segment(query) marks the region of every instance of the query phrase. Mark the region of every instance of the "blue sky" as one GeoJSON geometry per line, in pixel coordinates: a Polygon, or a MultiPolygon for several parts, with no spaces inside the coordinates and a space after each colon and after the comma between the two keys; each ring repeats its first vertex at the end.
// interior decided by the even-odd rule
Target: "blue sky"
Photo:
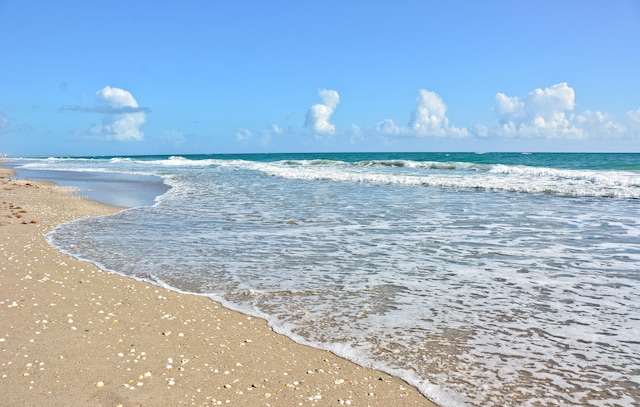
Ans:
{"type": "Polygon", "coordinates": [[[640,151],[640,0],[434,1],[154,1],[60,1],[0,0],[0,152],[12,155],[90,155],[358,151],[640,151]]]}

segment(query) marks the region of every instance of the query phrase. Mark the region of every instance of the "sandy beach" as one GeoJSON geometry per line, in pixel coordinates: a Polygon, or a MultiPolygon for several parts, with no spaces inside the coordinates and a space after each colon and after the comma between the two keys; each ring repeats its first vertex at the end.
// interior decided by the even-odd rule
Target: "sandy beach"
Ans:
{"type": "Polygon", "coordinates": [[[434,406],[413,387],[385,373],[359,366],[327,352],[301,345],[272,331],[265,321],[229,310],[204,297],[182,294],[101,270],[90,263],[79,261],[52,248],[43,236],[57,224],[83,217],[109,214],[122,209],[104,205],[75,196],[69,189],[45,182],[8,178],[11,170],[0,168],[1,195],[0,239],[0,406],[158,406],[162,405],[311,406],[434,406]]]}

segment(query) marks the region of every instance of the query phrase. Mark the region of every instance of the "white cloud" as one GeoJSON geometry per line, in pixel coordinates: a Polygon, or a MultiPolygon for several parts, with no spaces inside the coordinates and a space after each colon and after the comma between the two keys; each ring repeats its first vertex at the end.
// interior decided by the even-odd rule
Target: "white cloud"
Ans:
{"type": "Polygon", "coordinates": [[[473,133],[477,136],[482,138],[487,137],[490,135],[489,130],[489,128],[485,125],[479,123],[474,125],[473,129],[473,133]]]}
{"type": "Polygon", "coordinates": [[[118,88],[114,88],[107,86],[96,93],[100,99],[104,100],[110,105],[114,107],[138,107],[137,101],[133,97],[131,93],[125,90],[118,88]]]}
{"type": "Polygon", "coordinates": [[[412,112],[410,120],[406,126],[396,124],[392,119],[386,119],[378,122],[375,128],[376,132],[384,136],[424,137],[428,136],[445,137],[465,137],[470,135],[483,139],[494,137],[533,139],[557,139],[574,140],[581,139],[602,140],[640,137],[640,108],[627,112],[625,121],[621,122],[612,114],[588,110],[581,113],[573,112],[576,106],[574,89],[564,82],[542,89],[536,89],[523,97],[512,97],[500,92],[496,94],[493,110],[497,117],[497,123],[490,124],[478,123],[469,129],[464,127],[460,128],[451,125],[447,116],[447,106],[438,94],[429,90],[421,89],[416,100],[416,107],[412,112]]]}
{"type": "Polygon", "coordinates": [[[236,131],[235,136],[237,141],[244,142],[250,140],[252,137],[252,132],[249,130],[245,128],[240,128],[236,131]]]}
{"type": "Polygon", "coordinates": [[[519,137],[574,138],[584,138],[584,132],[571,121],[572,116],[567,116],[566,112],[571,112],[575,106],[575,93],[573,89],[563,82],[544,89],[537,89],[522,98],[516,97],[510,97],[502,93],[496,94],[496,103],[494,110],[498,116],[499,127],[498,134],[507,137],[519,137]]]}
{"type": "Polygon", "coordinates": [[[335,133],[335,126],[330,123],[330,119],[335,109],[339,103],[339,96],[338,91],[322,89],[317,92],[322,99],[322,103],[316,104],[310,107],[307,113],[304,125],[304,127],[311,128],[319,135],[331,135],[335,133]]]}
{"type": "Polygon", "coordinates": [[[630,127],[629,132],[631,137],[640,138],[640,108],[627,112],[627,117],[630,123],[630,127]]]}
{"type": "MultiPolygon", "coordinates": [[[[415,106],[406,125],[398,125],[391,119],[385,119],[377,123],[374,129],[368,128],[364,131],[357,125],[352,125],[347,142],[354,145],[365,139],[364,133],[370,134],[373,130],[390,142],[395,137],[417,138],[424,137],[459,138],[473,136],[478,139],[503,138],[575,140],[579,139],[602,140],[640,137],[640,108],[628,112],[621,123],[611,114],[588,110],[581,113],[574,112],[576,107],[575,90],[563,82],[544,88],[539,88],[523,96],[509,96],[503,93],[496,93],[493,110],[498,120],[492,123],[478,123],[470,127],[457,127],[451,124],[447,114],[448,107],[440,96],[435,92],[420,88],[415,102],[415,106]]],[[[323,136],[335,134],[336,128],[330,121],[340,101],[338,91],[322,89],[317,91],[322,103],[315,104],[308,109],[304,126],[313,130],[319,140],[323,136]]],[[[275,136],[286,132],[278,124],[272,124],[266,128],[253,133],[247,129],[241,128],[236,131],[236,139],[241,142],[249,142],[256,135],[254,141],[266,145],[275,140],[275,136]]],[[[126,104],[126,95],[119,95],[112,92],[110,97],[121,100],[126,104]]],[[[291,127],[286,133],[292,132],[291,127]]]]}
{"type": "Polygon", "coordinates": [[[599,137],[611,137],[620,136],[626,133],[627,129],[623,124],[618,123],[613,115],[596,111],[595,112],[587,110],[583,114],[577,115],[573,118],[576,127],[580,129],[586,135],[592,134],[599,137]]]}
{"type": "Polygon", "coordinates": [[[95,108],[83,109],[78,109],[74,108],[71,110],[83,110],[104,113],[101,124],[94,124],[89,130],[89,137],[105,140],[128,141],[132,140],[137,141],[142,140],[144,136],[140,128],[146,121],[146,113],[148,109],[139,107],[137,102],[130,92],[119,88],[114,88],[107,86],[95,93],[101,106],[95,108]]]}
{"type": "Polygon", "coordinates": [[[272,134],[276,134],[278,135],[283,133],[283,130],[279,125],[275,124],[271,124],[270,129],[269,129],[272,134]]]}
{"type": "MultiPolygon", "coordinates": [[[[510,97],[502,93],[496,94],[496,104],[493,110],[498,116],[498,126],[488,132],[504,137],[562,139],[600,139],[623,138],[631,135],[629,127],[617,121],[614,115],[597,111],[588,110],[580,114],[574,113],[575,105],[575,90],[563,82],[544,89],[537,89],[523,97],[510,97]]],[[[632,126],[635,119],[640,127],[640,109],[626,113],[632,126]]]]}
{"type": "Polygon", "coordinates": [[[467,128],[458,128],[449,124],[449,120],[446,115],[447,107],[440,96],[435,92],[429,91],[425,89],[421,89],[416,100],[416,108],[412,111],[410,120],[407,126],[399,126],[391,119],[386,119],[377,123],[376,130],[384,135],[425,137],[430,136],[439,136],[464,137],[469,135],[467,128]]]}
{"type": "MultiPolygon", "coordinates": [[[[284,129],[280,126],[278,124],[272,123],[267,128],[257,131],[255,141],[261,145],[265,146],[270,144],[274,136],[280,135],[284,133],[284,129]]],[[[248,129],[244,128],[238,128],[235,133],[235,137],[237,142],[243,143],[247,143],[254,140],[254,132],[248,129]]]]}
{"type": "Polygon", "coordinates": [[[421,88],[418,98],[416,99],[417,107],[412,113],[409,127],[418,134],[423,135],[427,135],[431,134],[442,135],[444,131],[443,126],[449,125],[446,116],[446,112],[447,108],[440,96],[436,93],[421,88]]]}
{"type": "Polygon", "coordinates": [[[274,123],[267,128],[268,129],[263,129],[261,132],[261,137],[262,135],[260,142],[262,145],[266,145],[270,144],[271,140],[272,140],[273,136],[283,134],[284,130],[278,125],[274,123]]]}
{"type": "Polygon", "coordinates": [[[634,110],[627,112],[627,116],[633,123],[640,124],[640,108],[636,109],[638,110],[632,111],[634,110]]]}
{"type": "Polygon", "coordinates": [[[408,132],[408,129],[396,125],[392,119],[384,119],[376,124],[376,131],[385,135],[392,135],[396,136],[398,135],[402,135],[408,132]]]}

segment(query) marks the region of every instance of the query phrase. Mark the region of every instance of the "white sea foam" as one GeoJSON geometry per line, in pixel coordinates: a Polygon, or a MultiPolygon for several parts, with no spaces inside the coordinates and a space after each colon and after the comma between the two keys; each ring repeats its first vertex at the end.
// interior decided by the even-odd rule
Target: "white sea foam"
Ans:
{"type": "Polygon", "coordinates": [[[218,298],[235,308],[266,317],[275,329],[294,338],[403,377],[433,399],[445,405],[507,406],[562,405],[629,406],[640,397],[640,278],[638,274],[640,223],[637,199],[600,199],[592,190],[634,191],[635,173],[573,170],[470,164],[443,168],[413,161],[376,163],[317,160],[266,162],[211,159],[194,165],[183,158],[155,164],[147,162],[117,164],[162,174],[173,187],[153,208],[139,208],[105,218],[83,220],[57,228],[50,238],[54,244],[71,253],[99,262],[103,267],[218,298]],[[552,185],[552,191],[545,191],[540,185],[552,185]]]}
{"type": "Polygon", "coordinates": [[[483,164],[468,162],[452,162],[397,160],[369,160],[353,162],[330,160],[288,160],[269,162],[214,158],[193,160],[182,156],[172,156],[167,159],[144,160],[127,157],[106,160],[99,166],[100,160],[56,158],[25,163],[23,168],[44,169],[106,171],[124,171],[127,167],[131,170],[140,170],[151,167],[198,168],[217,166],[259,171],[271,176],[293,179],[330,181],[468,189],[556,195],[579,197],[583,196],[640,199],[640,173],[627,171],[578,170],[498,164],[483,164]],[[84,168],[88,163],[92,163],[89,169],[84,168]]]}
{"type": "Polygon", "coordinates": [[[225,163],[230,166],[237,166],[260,171],[272,176],[294,179],[369,183],[454,188],[477,189],[526,193],[551,194],[580,197],[585,196],[627,198],[640,198],[640,174],[630,172],[612,171],[565,170],[518,166],[492,165],[482,165],[471,163],[446,163],[401,161],[387,162],[383,165],[373,162],[351,164],[342,162],[336,163],[325,163],[322,167],[306,161],[277,163],[234,161],[225,163]],[[408,169],[404,172],[388,171],[388,167],[408,169]],[[370,170],[371,167],[379,167],[379,170],[370,170]]]}

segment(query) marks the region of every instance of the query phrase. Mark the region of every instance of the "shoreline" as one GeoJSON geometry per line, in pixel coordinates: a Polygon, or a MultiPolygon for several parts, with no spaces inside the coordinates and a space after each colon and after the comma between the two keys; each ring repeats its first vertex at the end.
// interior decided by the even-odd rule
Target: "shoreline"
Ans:
{"type": "Polygon", "coordinates": [[[0,271],[0,356],[0,390],[7,405],[94,405],[117,406],[144,405],[238,405],[246,406],[333,405],[384,406],[436,406],[405,381],[382,372],[360,366],[328,352],[303,345],[273,331],[264,320],[233,311],[206,297],[180,293],[131,278],[101,270],[91,263],[80,261],[51,247],[44,237],[55,225],[82,217],[106,215],[124,209],[108,206],[76,196],[70,189],[47,182],[8,178],[11,169],[0,167],[2,198],[0,225],[2,267],[0,271]]]}

